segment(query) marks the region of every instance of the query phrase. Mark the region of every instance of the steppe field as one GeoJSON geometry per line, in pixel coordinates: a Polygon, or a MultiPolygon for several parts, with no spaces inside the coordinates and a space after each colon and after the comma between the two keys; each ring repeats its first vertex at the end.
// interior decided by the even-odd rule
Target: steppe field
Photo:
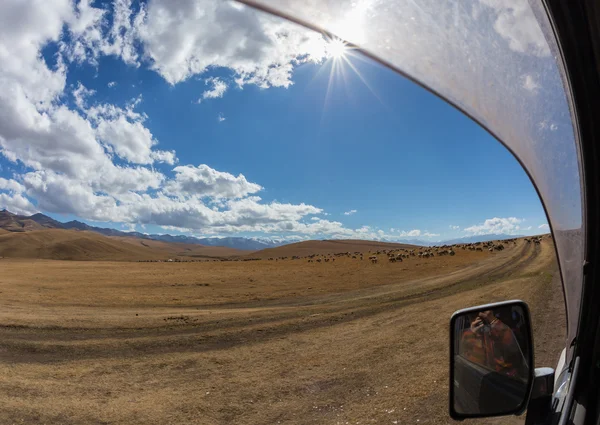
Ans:
{"type": "MultiPolygon", "coordinates": [[[[457,248],[455,256],[413,257],[391,264],[382,253],[374,265],[367,258],[383,247],[347,244],[341,247],[311,242],[250,254],[233,253],[232,259],[262,258],[255,261],[216,261],[205,251],[192,262],[83,261],[7,257],[15,250],[7,248],[0,262],[0,424],[451,424],[447,413],[448,373],[448,327],[450,315],[457,309],[495,301],[521,298],[529,303],[533,317],[536,366],[555,366],[565,334],[564,306],[552,239],[546,235],[538,245],[519,239],[501,251],[473,251],[457,248]],[[343,251],[365,251],[364,260],[340,255],[333,261],[309,262],[307,258],[291,259],[293,255],[321,258],[343,251]]],[[[524,417],[470,423],[523,423],[524,417]]]]}

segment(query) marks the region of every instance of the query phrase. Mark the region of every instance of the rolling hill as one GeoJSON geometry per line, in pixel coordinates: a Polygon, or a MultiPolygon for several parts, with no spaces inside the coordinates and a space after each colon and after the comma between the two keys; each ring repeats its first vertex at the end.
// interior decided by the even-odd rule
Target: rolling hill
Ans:
{"type": "Polygon", "coordinates": [[[170,258],[189,259],[212,258],[223,258],[235,255],[247,254],[247,252],[221,247],[207,247],[199,245],[185,244],[175,244],[134,238],[108,237],[94,232],[59,229],[44,229],[30,231],[6,232],[0,233],[0,257],[21,258],[32,258],[66,260],[99,260],[122,261],[157,260],[165,260],[170,258]]]}
{"type": "Polygon", "coordinates": [[[285,245],[273,248],[269,248],[254,252],[247,255],[253,258],[285,257],[298,256],[304,256],[314,254],[331,254],[343,252],[364,252],[381,250],[386,249],[411,248],[416,248],[419,246],[407,244],[374,241],[360,240],[309,240],[285,245]]]}

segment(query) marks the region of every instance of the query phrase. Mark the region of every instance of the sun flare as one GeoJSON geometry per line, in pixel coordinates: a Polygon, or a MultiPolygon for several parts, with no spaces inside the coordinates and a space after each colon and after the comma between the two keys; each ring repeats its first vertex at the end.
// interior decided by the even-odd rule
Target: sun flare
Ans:
{"type": "Polygon", "coordinates": [[[327,42],[327,54],[329,58],[338,59],[343,58],[346,54],[348,50],[347,44],[343,40],[335,38],[327,42]]]}

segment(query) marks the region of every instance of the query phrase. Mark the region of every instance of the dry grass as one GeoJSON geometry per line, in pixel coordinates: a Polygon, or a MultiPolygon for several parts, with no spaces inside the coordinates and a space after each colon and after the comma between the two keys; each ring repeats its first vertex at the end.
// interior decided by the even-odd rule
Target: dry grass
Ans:
{"type": "Polygon", "coordinates": [[[494,254],[459,251],[455,257],[412,259],[399,264],[373,264],[345,258],[332,263],[308,263],[304,260],[208,263],[118,263],[15,260],[1,261],[0,290],[3,301],[0,321],[0,423],[184,424],[405,423],[451,423],[447,415],[447,330],[449,314],[461,307],[518,297],[529,302],[533,313],[538,365],[555,365],[564,334],[562,295],[550,239],[539,245],[520,243],[494,254]]]}
{"type": "Polygon", "coordinates": [[[0,233],[0,257],[39,259],[92,261],[96,260],[113,261],[164,260],[171,258],[194,259],[212,257],[228,257],[234,255],[245,255],[249,252],[223,247],[212,247],[193,244],[171,243],[128,237],[107,237],[96,232],[58,229],[38,230],[0,233]]]}
{"type": "Polygon", "coordinates": [[[408,244],[361,240],[311,240],[288,244],[279,247],[266,249],[250,254],[250,257],[265,259],[271,257],[300,256],[331,254],[347,252],[353,253],[358,252],[378,251],[379,250],[404,248],[408,249],[421,248],[417,246],[408,244]]]}

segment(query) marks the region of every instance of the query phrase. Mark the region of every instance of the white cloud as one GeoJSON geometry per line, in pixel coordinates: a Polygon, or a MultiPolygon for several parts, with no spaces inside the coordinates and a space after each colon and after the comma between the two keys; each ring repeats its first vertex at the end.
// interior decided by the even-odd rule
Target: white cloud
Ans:
{"type": "Polygon", "coordinates": [[[226,83],[222,79],[215,77],[206,79],[206,84],[211,84],[213,89],[205,91],[202,95],[202,99],[219,98],[223,97],[223,96],[226,91],[228,87],[226,83]]]}
{"type": "Polygon", "coordinates": [[[98,194],[88,185],[60,174],[49,171],[28,172],[24,177],[24,185],[27,189],[27,194],[38,201],[39,208],[50,212],[76,215],[83,218],[102,221],[122,221],[117,213],[117,200],[109,195],[98,194]]]}
{"type": "Polygon", "coordinates": [[[219,113],[217,118],[218,120],[218,122],[222,122],[226,120],[225,116],[221,113],[219,113]]]}
{"type": "Polygon", "coordinates": [[[449,228],[453,230],[459,230],[460,228],[460,226],[456,225],[449,225],[449,228]]]}
{"type": "Polygon", "coordinates": [[[152,147],[157,143],[152,134],[141,122],[133,122],[129,120],[123,115],[115,119],[100,119],[96,130],[98,138],[107,145],[111,146],[115,154],[131,163],[140,164],[149,164],[153,162],[152,147]]]}
{"type": "Polygon", "coordinates": [[[417,229],[412,229],[414,230],[406,231],[400,231],[399,236],[404,237],[416,237],[421,236],[421,230],[417,229]]]}
{"type": "Polygon", "coordinates": [[[356,209],[352,209],[352,210],[347,211],[343,213],[343,214],[347,216],[352,215],[358,212],[357,211],[356,209]]]}
{"type": "Polygon", "coordinates": [[[87,106],[87,99],[95,94],[95,91],[88,89],[78,81],[77,87],[73,91],[74,102],[80,110],[85,110],[87,106]]]}
{"type": "MultiPolygon", "coordinates": [[[[326,44],[322,35],[286,21],[246,7],[241,8],[235,3],[216,0],[188,0],[176,2],[168,0],[157,0],[138,6],[131,0],[116,0],[112,6],[93,7],[90,0],[82,0],[73,10],[68,0],[61,0],[62,9],[55,11],[51,35],[56,39],[60,33],[60,24],[66,23],[71,43],[61,43],[60,54],[70,61],[96,63],[99,56],[110,55],[119,57],[126,63],[133,66],[147,64],[171,84],[175,84],[213,68],[223,67],[233,70],[235,83],[241,86],[248,84],[255,84],[261,87],[289,87],[294,66],[306,62],[319,62],[326,57],[326,44]]],[[[43,19],[43,8],[38,8],[39,18],[43,19]]]]}
{"type": "Polygon", "coordinates": [[[107,86],[110,88],[112,88],[116,86],[118,84],[114,81],[109,81],[111,82],[107,83],[107,86]]]}
{"type": "Polygon", "coordinates": [[[219,177],[214,181],[205,181],[198,187],[193,187],[195,192],[189,196],[179,193],[174,196],[170,196],[161,191],[154,195],[132,191],[111,195],[97,191],[91,186],[69,178],[64,175],[44,171],[30,172],[24,176],[23,182],[27,195],[37,199],[39,208],[45,211],[74,215],[90,220],[168,226],[215,233],[227,233],[245,231],[287,232],[291,230],[310,231],[314,228],[299,227],[299,220],[308,215],[321,213],[321,209],[305,204],[286,204],[275,202],[263,203],[259,197],[249,197],[225,200],[220,209],[213,210],[199,195],[233,195],[242,193],[255,184],[246,182],[243,176],[236,178],[227,173],[210,170],[219,177]],[[220,179],[224,174],[234,179],[225,181],[220,179]]]}
{"type": "Polygon", "coordinates": [[[26,197],[21,194],[17,193],[0,193],[0,210],[5,209],[13,213],[21,215],[30,215],[35,214],[38,210],[26,197]]]}
{"type": "MultiPolygon", "coordinates": [[[[254,84],[264,87],[287,87],[292,84],[291,77],[294,64],[309,61],[320,61],[325,55],[325,44],[321,35],[249,8],[240,8],[229,2],[214,0],[203,0],[176,2],[168,0],[155,0],[134,16],[124,10],[119,14],[128,17],[128,23],[120,28],[124,36],[116,39],[115,45],[124,47],[130,61],[137,62],[137,56],[132,52],[135,41],[140,41],[145,56],[150,62],[152,68],[171,84],[175,84],[197,74],[201,74],[211,67],[223,67],[233,69],[237,85],[254,84]]],[[[97,49],[105,53],[111,51],[98,42],[97,49]]]]}
{"type": "Polygon", "coordinates": [[[122,229],[123,229],[128,232],[132,232],[136,231],[136,224],[132,223],[124,223],[121,225],[122,229]]]}
{"type": "Polygon", "coordinates": [[[422,236],[427,237],[437,237],[441,235],[439,234],[429,232],[426,232],[422,234],[422,236]]]}
{"type": "Polygon", "coordinates": [[[175,173],[175,178],[166,184],[164,192],[173,195],[200,196],[198,197],[208,196],[216,198],[241,198],[257,192],[263,189],[261,186],[255,183],[248,182],[244,175],[240,174],[237,177],[227,172],[220,172],[204,164],[202,164],[197,167],[189,165],[175,167],[173,170],[175,173]]]}
{"type": "Polygon", "coordinates": [[[519,225],[525,220],[514,217],[501,218],[495,217],[490,219],[486,219],[483,223],[464,228],[465,232],[475,235],[496,234],[515,234],[520,230],[522,230],[519,225]]]}
{"type": "Polygon", "coordinates": [[[527,90],[533,92],[539,89],[539,85],[531,75],[527,74],[522,77],[522,86],[527,90]]]}
{"type": "Polygon", "coordinates": [[[549,225],[546,223],[542,224],[537,227],[540,229],[547,230],[549,229],[549,225]]]}
{"type": "Polygon", "coordinates": [[[70,60],[81,63],[86,61],[95,64],[100,55],[112,55],[120,57],[126,64],[139,66],[139,55],[135,46],[138,29],[142,24],[145,17],[145,7],[141,8],[138,14],[133,14],[132,0],[116,0],[111,4],[110,10],[99,7],[93,7],[90,0],[82,0],[77,5],[67,21],[67,29],[72,39],[71,44],[61,43],[61,53],[70,60]],[[112,20],[107,19],[108,12],[112,10],[112,20]]]}
{"type": "Polygon", "coordinates": [[[322,220],[318,217],[311,217],[312,222],[313,221],[315,221],[322,220]]]}
{"type": "Polygon", "coordinates": [[[155,150],[151,152],[150,156],[155,162],[166,163],[170,165],[173,165],[179,161],[174,150],[170,151],[155,150]]]}
{"type": "MultiPolygon", "coordinates": [[[[25,108],[22,99],[24,98],[44,109],[63,91],[66,79],[65,67],[60,60],[56,69],[50,70],[40,54],[41,47],[50,41],[58,41],[62,31],[65,20],[73,18],[70,0],[55,0],[45,2],[30,2],[6,1],[0,2],[0,65],[1,69],[0,78],[0,114],[6,117],[7,109],[13,106],[25,108]],[[5,104],[12,96],[17,96],[9,105],[5,104]]],[[[4,122],[0,121],[0,128],[4,126],[4,122]]]]}
{"type": "Polygon", "coordinates": [[[25,189],[23,185],[16,181],[11,179],[7,179],[0,177],[0,190],[7,191],[14,193],[20,193],[24,192],[25,189]]]}

